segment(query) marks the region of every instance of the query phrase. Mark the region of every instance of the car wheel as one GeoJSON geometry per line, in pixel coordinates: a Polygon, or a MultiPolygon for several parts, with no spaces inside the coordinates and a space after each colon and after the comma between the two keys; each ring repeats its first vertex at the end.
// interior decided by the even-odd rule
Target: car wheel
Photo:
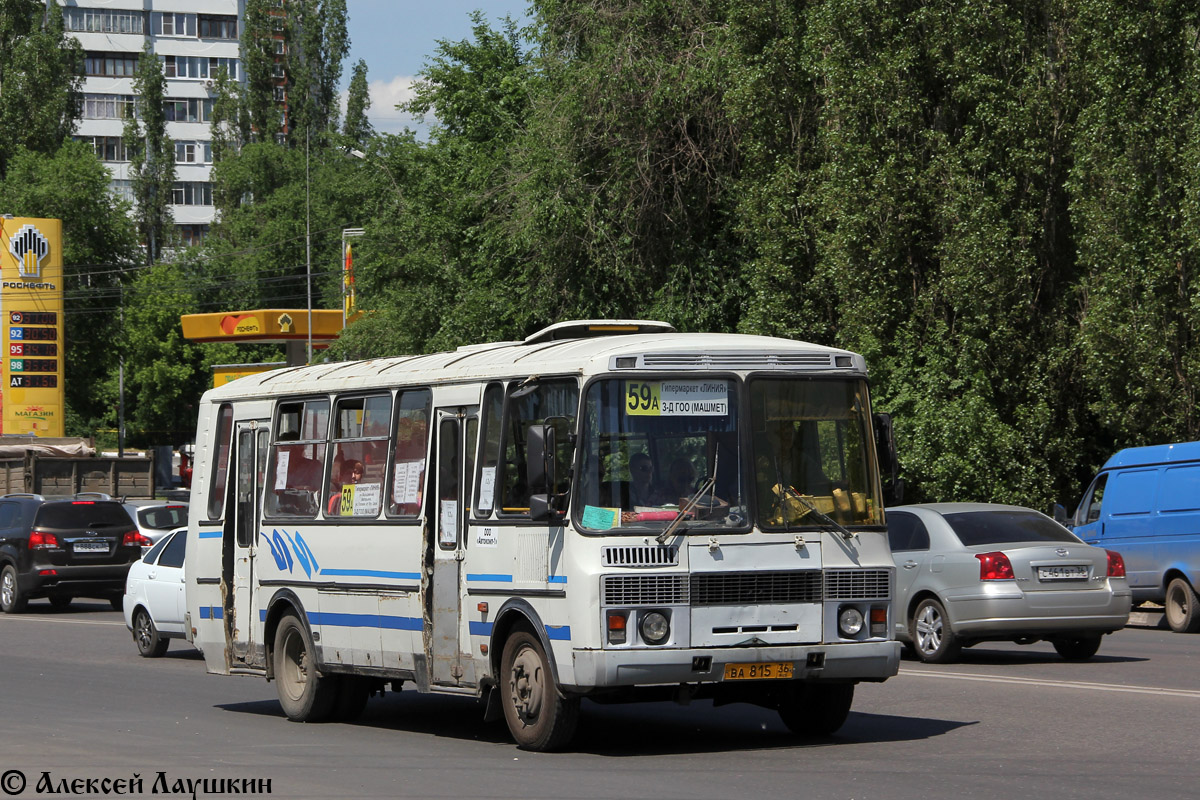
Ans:
{"type": "Polygon", "coordinates": [[[66,609],[71,605],[73,598],[68,595],[50,595],[48,599],[51,606],[56,609],[66,609]]]}
{"type": "Polygon", "coordinates": [[[563,748],[573,737],[578,721],[579,697],[563,698],[560,694],[543,648],[537,637],[528,631],[518,630],[505,643],[501,659],[502,705],[507,724],[520,749],[534,751],[549,751],[563,748]]]}
{"type": "Polygon", "coordinates": [[[322,676],[317,671],[312,642],[307,628],[295,614],[289,613],[282,618],[276,631],[272,656],[278,695],[282,709],[290,720],[300,722],[317,722],[326,720],[333,710],[339,689],[337,676],[322,676]]]}
{"type": "Polygon", "coordinates": [[[21,593],[15,568],[11,565],[5,565],[0,574],[0,611],[7,614],[14,614],[23,612],[27,605],[28,599],[21,593]]]}
{"type": "Polygon", "coordinates": [[[922,661],[928,663],[948,663],[957,659],[963,646],[956,636],[951,632],[948,618],[944,606],[935,598],[926,598],[917,605],[910,622],[910,636],[917,657],[922,661]]]}
{"type": "Polygon", "coordinates": [[[1093,657],[1097,652],[1101,643],[1101,636],[1097,635],[1054,639],[1052,644],[1057,653],[1065,659],[1071,661],[1084,661],[1093,657]]]}
{"type": "Polygon", "coordinates": [[[839,730],[846,721],[853,702],[854,684],[832,684],[826,685],[806,683],[795,685],[789,698],[782,703],[779,709],[780,718],[792,732],[803,737],[815,737],[828,736],[839,730]]]}
{"type": "Polygon", "coordinates": [[[138,650],[141,656],[149,658],[155,658],[163,656],[169,647],[169,640],[159,634],[149,614],[145,609],[140,608],[134,613],[132,634],[138,650]]]}
{"type": "Polygon", "coordinates": [[[1168,585],[1164,604],[1166,619],[1172,631],[1184,633],[1194,633],[1200,631],[1200,601],[1189,582],[1184,578],[1175,578],[1168,585]]]}

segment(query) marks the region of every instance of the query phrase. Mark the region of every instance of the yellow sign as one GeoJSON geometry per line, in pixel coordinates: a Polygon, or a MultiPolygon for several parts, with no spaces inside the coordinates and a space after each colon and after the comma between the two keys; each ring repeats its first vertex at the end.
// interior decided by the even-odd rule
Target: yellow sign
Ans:
{"type": "Polygon", "coordinates": [[[64,434],[64,375],[62,225],[58,219],[0,218],[0,321],[4,326],[2,433],[61,438],[64,434]]]}
{"type": "Polygon", "coordinates": [[[624,397],[626,414],[640,416],[725,416],[729,414],[729,391],[728,382],[723,380],[665,380],[644,382],[626,381],[624,397]]]}
{"type": "Polygon", "coordinates": [[[354,515],[354,504],[356,484],[345,484],[341,490],[341,495],[339,515],[354,515]]]}
{"type": "Polygon", "coordinates": [[[213,365],[214,377],[214,388],[222,386],[243,376],[259,373],[286,366],[285,362],[269,362],[265,363],[253,364],[213,365]]]}
{"type": "MultiPolygon", "coordinates": [[[[259,309],[247,311],[182,315],[181,320],[184,337],[190,341],[211,342],[228,341],[269,342],[303,341],[307,339],[310,313],[304,309],[259,309]]],[[[311,313],[312,327],[312,339],[322,347],[339,335],[344,325],[342,310],[313,309],[311,313]]]]}

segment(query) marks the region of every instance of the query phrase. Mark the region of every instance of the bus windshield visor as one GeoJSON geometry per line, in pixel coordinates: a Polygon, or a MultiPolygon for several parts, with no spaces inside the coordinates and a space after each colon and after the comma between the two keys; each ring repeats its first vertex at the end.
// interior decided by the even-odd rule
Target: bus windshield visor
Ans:
{"type": "Polygon", "coordinates": [[[737,382],[728,378],[662,379],[603,379],[590,385],[587,393],[580,469],[576,488],[577,519],[585,530],[617,532],[621,529],[664,529],[678,518],[687,531],[743,528],[748,524],[745,483],[739,456],[737,382]]]}
{"type": "Polygon", "coordinates": [[[880,526],[884,524],[875,451],[873,443],[866,382],[857,380],[795,379],[757,379],[750,382],[749,395],[758,523],[763,530],[828,529],[833,521],[842,526],[880,526]]]}

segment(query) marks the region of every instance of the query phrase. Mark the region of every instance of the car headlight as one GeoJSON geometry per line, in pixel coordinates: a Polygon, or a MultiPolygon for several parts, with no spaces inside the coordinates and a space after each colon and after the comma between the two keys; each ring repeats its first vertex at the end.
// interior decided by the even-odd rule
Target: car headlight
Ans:
{"type": "Polygon", "coordinates": [[[854,638],[863,628],[864,622],[864,618],[861,612],[856,608],[852,606],[847,606],[840,609],[838,616],[838,626],[840,635],[844,638],[854,638]]]}
{"type": "Polygon", "coordinates": [[[643,640],[647,643],[653,645],[658,645],[666,642],[669,637],[670,631],[669,621],[664,613],[653,611],[642,615],[640,623],[640,629],[643,640]]]}

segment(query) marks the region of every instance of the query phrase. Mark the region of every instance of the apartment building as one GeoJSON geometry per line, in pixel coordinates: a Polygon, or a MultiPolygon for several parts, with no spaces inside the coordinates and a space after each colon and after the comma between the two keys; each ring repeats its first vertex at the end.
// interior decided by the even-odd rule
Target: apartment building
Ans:
{"type": "Polygon", "coordinates": [[[217,72],[223,67],[234,80],[243,80],[239,37],[245,10],[245,0],[57,0],[63,8],[66,28],[82,45],[86,55],[82,116],[75,137],[90,144],[112,173],[115,191],[130,197],[129,164],[122,141],[124,118],[133,109],[133,80],[146,39],[162,61],[166,83],[167,134],[175,144],[176,177],[172,207],[175,223],[185,242],[199,241],[215,219],[210,176],[212,161],[210,122],[217,72]]]}

